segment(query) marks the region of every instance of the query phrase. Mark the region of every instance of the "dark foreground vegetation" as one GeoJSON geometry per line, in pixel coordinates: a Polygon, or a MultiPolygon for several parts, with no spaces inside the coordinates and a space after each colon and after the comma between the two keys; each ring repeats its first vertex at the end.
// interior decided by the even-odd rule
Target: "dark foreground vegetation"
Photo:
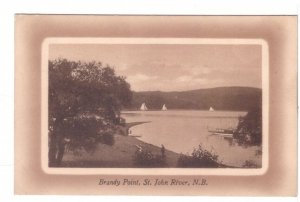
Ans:
{"type": "Polygon", "coordinates": [[[50,60],[48,65],[49,69],[49,156],[49,166],[60,166],[63,158],[66,146],[67,144],[68,150],[76,151],[84,148],[88,152],[93,153],[98,143],[110,145],[114,144],[113,134],[116,132],[116,126],[121,123],[120,110],[124,107],[128,106],[131,101],[132,93],[130,89],[130,85],[126,82],[124,77],[117,76],[112,68],[108,66],[103,66],[102,63],[92,62],[87,63],[81,62],[69,61],[65,59],[50,60]]]}
{"type": "Polygon", "coordinates": [[[255,107],[254,107],[248,111],[248,112],[244,117],[240,117],[239,120],[238,126],[233,135],[234,138],[238,140],[239,144],[245,146],[261,146],[262,144],[262,110],[260,105],[255,107]]]}
{"type": "Polygon", "coordinates": [[[222,167],[222,165],[219,161],[218,163],[218,155],[215,154],[211,151],[204,149],[200,144],[199,147],[193,151],[191,155],[185,155],[181,154],[178,160],[178,167],[189,168],[213,168],[222,167]]]}

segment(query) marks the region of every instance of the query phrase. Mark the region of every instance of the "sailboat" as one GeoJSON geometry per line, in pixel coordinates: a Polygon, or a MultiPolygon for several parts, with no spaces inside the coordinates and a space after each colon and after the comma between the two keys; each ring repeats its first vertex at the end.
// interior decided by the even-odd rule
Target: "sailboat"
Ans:
{"type": "Polygon", "coordinates": [[[166,111],[167,109],[166,105],[164,104],[162,108],[163,111],[166,111]]]}
{"type": "Polygon", "coordinates": [[[145,111],[149,110],[148,109],[145,103],[143,103],[140,108],[140,110],[145,111]]]}
{"type": "Polygon", "coordinates": [[[211,107],[210,106],[209,111],[213,112],[215,110],[211,107]]]}

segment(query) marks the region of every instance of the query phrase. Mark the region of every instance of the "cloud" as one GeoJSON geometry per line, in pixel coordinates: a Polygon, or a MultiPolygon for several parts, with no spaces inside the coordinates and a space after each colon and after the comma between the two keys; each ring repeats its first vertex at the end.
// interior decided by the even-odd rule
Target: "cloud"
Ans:
{"type": "Polygon", "coordinates": [[[214,68],[206,66],[192,66],[188,68],[186,68],[191,75],[196,76],[202,76],[210,74],[214,71],[214,68]]]}
{"type": "Polygon", "coordinates": [[[176,82],[181,82],[198,83],[202,83],[207,80],[204,78],[207,78],[207,74],[209,74],[213,71],[208,68],[202,68],[190,67],[192,68],[187,68],[186,74],[180,76],[175,79],[176,82]]]}
{"type": "Polygon", "coordinates": [[[181,76],[174,80],[177,82],[187,82],[192,80],[193,78],[193,77],[188,75],[185,75],[181,76]]]}
{"type": "Polygon", "coordinates": [[[199,84],[203,84],[208,81],[206,80],[208,79],[201,78],[195,78],[194,77],[193,82],[199,84]]]}
{"type": "Polygon", "coordinates": [[[135,82],[146,81],[153,80],[157,78],[157,76],[149,76],[145,74],[137,73],[139,74],[131,75],[127,76],[128,81],[131,82],[135,82]]]}
{"type": "Polygon", "coordinates": [[[118,66],[118,70],[123,71],[127,70],[128,69],[128,65],[126,64],[121,64],[118,66]]]}

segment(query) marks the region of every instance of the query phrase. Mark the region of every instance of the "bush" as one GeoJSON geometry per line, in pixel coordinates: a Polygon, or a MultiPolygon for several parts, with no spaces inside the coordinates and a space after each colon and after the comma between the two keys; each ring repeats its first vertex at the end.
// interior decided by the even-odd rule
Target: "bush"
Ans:
{"type": "Polygon", "coordinates": [[[82,149],[89,153],[93,153],[97,147],[98,143],[102,143],[108,145],[114,145],[114,125],[107,123],[100,118],[90,115],[81,115],[79,116],[70,118],[63,121],[63,126],[61,132],[66,135],[66,139],[71,139],[68,143],[68,150],[76,153],[77,152],[82,149]],[[69,134],[72,138],[68,138],[69,134]]]}
{"type": "Polygon", "coordinates": [[[107,133],[102,134],[100,141],[102,143],[104,143],[111,146],[114,145],[115,139],[114,141],[114,137],[111,133],[105,132],[107,133]]]}
{"type": "Polygon", "coordinates": [[[166,165],[165,158],[159,155],[154,155],[151,151],[147,150],[137,150],[134,155],[134,161],[135,165],[139,166],[140,167],[163,167],[166,165]]]}
{"type": "Polygon", "coordinates": [[[235,139],[237,139],[239,144],[245,146],[254,146],[252,145],[260,146],[262,142],[262,111],[261,107],[257,107],[250,110],[249,111],[244,117],[239,117],[239,122],[237,128],[233,134],[235,139]]]}
{"type": "Polygon", "coordinates": [[[246,160],[243,165],[242,167],[245,168],[258,168],[259,167],[254,161],[250,160],[246,160]]]}
{"type": "Polygon", "coordinates": [[[199,145],[199,147],[193,151],[191,156],[189,155],[187,155],[181,154],[178,160],[178,167],[183,167],[200,168],[198,167],[205,168],[209,168],[220,167],[220,163],[218,161],[218,155],[213,154],[213,153],[203,149],[201,145],[199,145]]]}

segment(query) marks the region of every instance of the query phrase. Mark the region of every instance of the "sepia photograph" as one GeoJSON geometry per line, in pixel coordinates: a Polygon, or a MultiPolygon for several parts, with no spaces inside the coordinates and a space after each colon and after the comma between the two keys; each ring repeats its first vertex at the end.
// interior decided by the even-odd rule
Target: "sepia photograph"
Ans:
{"type": "Polygon", "coordinates": [[[183,39],[167,38],[163,39],[145,38],[128,39],[124,38],[115,39],[107,38],[50,38],[44,42],[44,73],[49,73],[42,78],[48,80],[48,96],[44,94],[48,110],[48,133],[43,135],[48,141],[44,153],[48,152],[48,164],[48,168],[213,168],[217,169],[232,168],[239,175],[239,171],[256,174],[268,165],[266,159],[267,153],[267,108],[268,85],[262,85],[267,82],[268,63],[267,45],[263,40],[197,39],[183,39]]]}
{"type": "Polygon", "coordinates": [[[202,16],[66,15],[36,15],[16,14],[15,19],[15,87],[14,194],[79,195],[149,195],[236,196],[292,196],[296,194],[297,184],[297,112],[296,76],[297,58],[297,16],[202,16]]]}

